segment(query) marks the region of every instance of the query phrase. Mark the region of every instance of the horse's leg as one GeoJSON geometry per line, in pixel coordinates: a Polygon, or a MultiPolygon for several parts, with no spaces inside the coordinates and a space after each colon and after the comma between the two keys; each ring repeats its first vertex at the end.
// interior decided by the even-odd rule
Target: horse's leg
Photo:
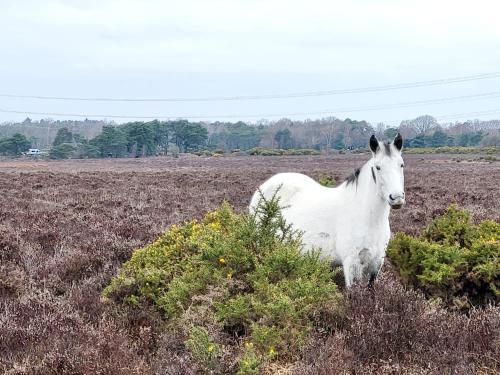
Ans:
{"type": "Polygon", "coordinates": [[[346,286],[348,288],[356,281],[360,279],[362,275],[362,268],[358,257],[354,256],[348,256],[343,263],[343,267],[346,286]]]}
{"type": "Polygon", "coordinates": [[[369,278],[368,287],[369,289],[373,289],[374,283],[377,276],[377,274],[373,273],[371,273],[369,278]]]}
{"type": "Polygon", "coordinates": [[[369,288],[373,288],[374,283],[382,266],[384,259],[384,257],[380,257],[378,258],[374,258],[371,263],[370,265],[369,274],[369,281],[368,286],[369,288]]]}

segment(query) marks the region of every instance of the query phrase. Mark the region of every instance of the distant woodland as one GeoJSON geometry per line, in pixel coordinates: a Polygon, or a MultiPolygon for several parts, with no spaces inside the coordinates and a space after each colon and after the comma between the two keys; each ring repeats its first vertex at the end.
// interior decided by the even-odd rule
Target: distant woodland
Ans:
{"type": "Polygon", "coordinates": [[[426,115],[410,120],[402,121],[399,127],[389,127],[382,123],[374,125],[364,121],[358,121],[347,118],[343,120],[333,117],[304,121],[284,119],[254,123],[238,122],[192,122],[187,120],[136,122],[118,124],[97,120],[73,121],[48,120],[33,121],[28,118],[19,123],[0,123],[0,154],[14,156],[22,154],[29,148],[38,148],[47,151],[52,158],[123,157],[135,157],[183,152],[196,152],[202,150],[225,152],[237,150],[247,150],[257,147],[273,149],[311,149],[322,151],[365,148],[370,135],[375,134],[381,139],[391,139],[399,131],[405,139],[405,147],[480,146],[497,146],[500,142],[500,120],[482,121],[477,120],[457,123],[440,124],[434,117],[426,115]]]}

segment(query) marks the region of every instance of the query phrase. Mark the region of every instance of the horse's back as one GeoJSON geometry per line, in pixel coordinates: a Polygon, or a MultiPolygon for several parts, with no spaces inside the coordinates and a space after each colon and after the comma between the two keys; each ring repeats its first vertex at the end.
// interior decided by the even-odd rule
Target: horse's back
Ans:
{"type": "Polygon", "coordinates": [[[266,199],[270,199],[275,195],[279,198],[281,206],[287,206],[291,204],[303,193],[321,186],[313,179],[301,173],[279,173],[266,180],[253,195],[250,206],[251,209],[255,208],[261,198],[261,194],[266,199]]]}

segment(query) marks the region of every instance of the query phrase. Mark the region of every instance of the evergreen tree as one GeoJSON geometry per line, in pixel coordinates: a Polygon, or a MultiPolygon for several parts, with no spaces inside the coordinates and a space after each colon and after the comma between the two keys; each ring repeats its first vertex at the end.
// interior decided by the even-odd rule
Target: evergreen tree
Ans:
{"type": "Polygon", "coordinates": [[[68,143],[62,143],[50,149],[49,157],[52,159],[67,159],[71,157],[77,149],[72,145],[68,143]]]}
{"type": "Polygon", "coordinates": [[[162,122],[155,120],[147,124],[153,132],[154,143],[157,148],[163,153],[167,154],[170,140],[171,132],[171,125],[167,122],[162,122]]]}
{"type": "Polygon", "coordinates": [[[72,143],[73,141],[73,136],[72,132],[67,129],[69,128],[64,127],[59,129],[53,142],[52,146],[55,147],[61,144],[66,143],[72,143]]]}
{"type": "Polygon", "coordinates": [[[29,149],[31,145],[30,141],[23,135],[19,133],[15,133],[12,137],[0,140],[0,154],[5,155],[14,156],[18,156],[29,149]]]}
{"type": "Polygon", "coordinates": [[[389,140],[393,140],[399,131],[398,128],[392,127],[388,127],[390,128],[385,129],[384,134],[385,138],[389,140]]]}
{"type": "Polygon", "coordinates": [[[432,147],[439,147],[447,145],[449,145],[449,137],[442,130],[438,129],[432,135],[429,140],[429,145],[432,147]]]}
{"type": "Polygon", "coordinates": [[[125,156],[127,151],[127,142],[126,137],[123,131],[118,128],[114,126],[109,125],[102,128],[102,133],[90,141],[90,144],[97,147],[101,156],[104,157],[110,156],[114,157],[118,157],[125,156]]]}
{"type": "Polygon", "coordinates": [[[476,132],[470,132],[461,134],[458,138],[457,144],[460,146],[476,146],[479,144],[483,137],[483,133],[480,131],[476,132]]]}
{"type": "Polygon", "coordinates": [[[343,134],[339,133],[338,133],[333,142],[333,148],[339,150],[346,148],[345,147],[344,138],[343,134]]]}
{"type": "Polygon", "coordinates": [[[122,129],[123,129],[126,135],[128,151],[132,153],[136,156],[141,156],[152,155],[156,153],[155,140],[154,133],[151,126],[147,123],[141,122],[133,122],[122,125],[122,129]]]}
{"type": "Polygon", "coordinates": [[[275,140],[278,144],[278,148],[283,149],[289,149],[293,147],[293,140],[291,135],[291,131],[287,128],[283,129],[281,129],[277,131],[274,138],[275,140]]]}
{"type": "Polygon", "coordinates": [[[173,140],[176,145],[182,150],[186,152],[190,150],[195,150],[199,149],[201,145],[205,143],[208,137],[208,132],[205,127],[198,123],[191,123],[186,120],[180,120],[178,121],[172,122],[173,140]]]}
{"type": "Polygon", "coordinates": [[[234,149],[239,149],[246,150],[258,146],[262,137],[262,127],[252,126],[240,121],[241,122],[233,123],[223,124],[223,130],[218,132],[213,135],[210,141],[211,145],[216,147],[219,145],[225,149],[231,150],[234,149]]]}
{"type": "Polygon", "coordinates": [[[410,139],[406,142],[407,146],[407,147],[422,148],[426,146],[426,137],[424,134],[420,134],[415,137],[416,138],[410,139]]]}

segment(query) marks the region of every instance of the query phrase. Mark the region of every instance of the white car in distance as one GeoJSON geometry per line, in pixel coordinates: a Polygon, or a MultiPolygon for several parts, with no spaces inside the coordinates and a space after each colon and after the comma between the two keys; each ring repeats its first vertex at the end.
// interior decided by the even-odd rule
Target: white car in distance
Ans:
{"type": "Polygon", "coordinates": [[[29,149],[26,153],[26,155],[31,156],[37,156],[42,154],[43,153],[39,149],[33,148],[35,149],[29,149]]]}

